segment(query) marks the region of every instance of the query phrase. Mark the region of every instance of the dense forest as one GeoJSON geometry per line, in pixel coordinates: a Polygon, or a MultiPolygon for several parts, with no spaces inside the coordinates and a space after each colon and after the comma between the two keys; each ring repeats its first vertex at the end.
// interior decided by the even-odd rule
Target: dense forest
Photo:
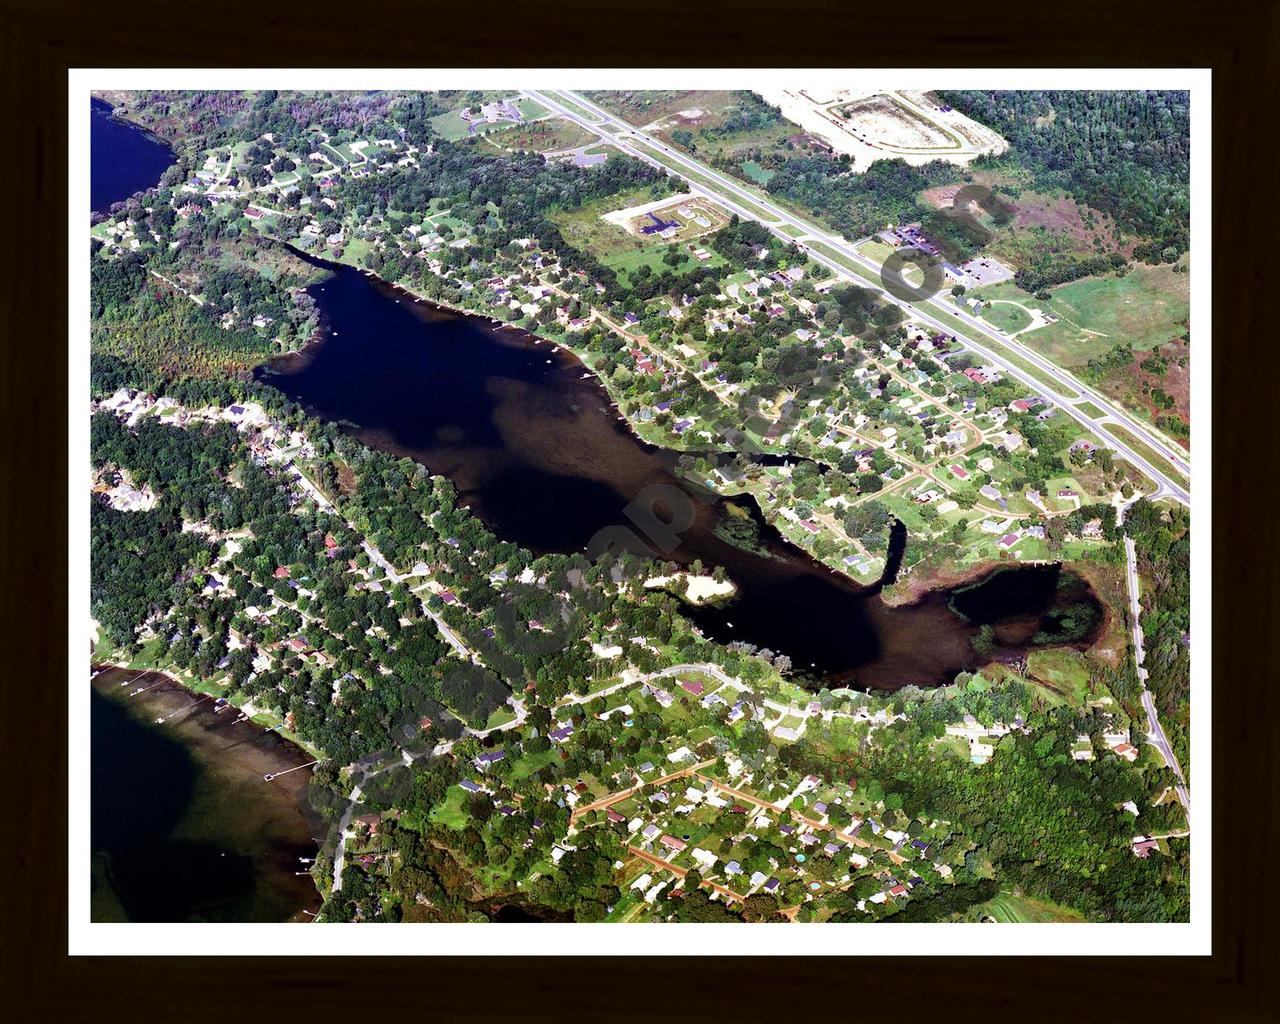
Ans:
{"type": "Polygon", "coordinates": [[[962,181],[960,168],[938,161],[914,168],[899,160],[876,161],[865,173],[850,172],[848,158],[798,154],[786,161],[782,168],[770,178],[766,187],[769,192],[792,203],[799,209],[822,219],[848,238],[864,237],[889,225],[917,220],[922,212],[918,205],[918,195],[926,188],[962,181]]]}
{"type": "Polygon", "coordinates": [[[1141,578],[1142,624],[1146,654],[1144,665],[1162,724],[1185,773],[1190,776],[1189,745],[1190,706],[1190,659],[1191,600],[1190,591],[1191,533],[1189,511],[1178,505],[1167,511],[1142,499],[1131,507],[1125,518],[1125,529],[1135,541],[1141,578]]]}
{"type": "Polygon", "coordinates": [[[1107,756],[1097,766],[1072,760],[1069,747],[1078,726],[1092,732],[1087,722],[1077,723],[1074,712],[1063,712],[1061,725],[1002,745],[986,771],[975,772],[945,758],[912,756],[912,752],[894,746],[872,761],[871,773],[890,780],[908,807],[926,807],[961,826],[989,855],[1000,877],[1029,893],[1075,907],[1096,920],[1156,921],[1182,919],[1188,914],[1186,881],[1188,848],[1184,843],[1179,859],[1139,860],[1129,851],[1135,821],[1120,806],[1124,801],[1144,798],[1139,775],[1117,758],[1107,756]]]}
{"type": "Polygon", "coordinates": [[[1033,171],[1038,187],[1064,187],[1077,201],[1112,215],[1122,227],[1156,241],[1157,251],[1170,247],[1181,253],[1189,247],[1189,213],[1190,101],[1187,92],[1151,91],[1018,91],[948,91],[940,94],[950,105],[1006,136],[1012,147],[1003,157],[979,159],[974,167],[1011,162],[1033,171]]]}

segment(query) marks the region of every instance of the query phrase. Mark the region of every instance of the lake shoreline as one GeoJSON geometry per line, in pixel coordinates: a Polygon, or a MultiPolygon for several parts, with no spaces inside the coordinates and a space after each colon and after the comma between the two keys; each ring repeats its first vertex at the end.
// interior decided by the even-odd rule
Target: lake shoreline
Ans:
{"type": "MultiPolygon", "coordinates": [[[[894,578],[906,531],[896,523],[881,580],[865,585],[819,560],[768,522],[753,495],[735,498],[753,522],[751,548],[722,535],[730,500],[712,490],[689,494],[693,482],[676,476],[678,453],[640,439],[599,379],[571,348],[549,341],[555,352],[539,351],[543,339],[482,314],[452,309],[348,264],[299,253],[299,257],[330,269],[333,276],[311,291],[326,329],[301,355],[275,361],[255,374],[316,417],[344,425],[356,438],[397,458],[410,458],[452,482],[461,501],[496,534],[537,554],[589,552],[601,537],[643,545],[634,513],[659,495],[688,495],[687,522],[664,537],[664,551],[647,550],[670,570],[689,565],[720,566],[738,591],[722,602],[687,606],[692,623],[709,639],[785,654],[794,666],[815,676],[880,690],[949,684],[958,671],[971,671],[990,660],[974,653],[968,637],[978,630],[950,613],[945,588],[907,606],[891,607],[878,599],[882,587],[894,578]]],[[[1046,602],[1018,609],[1021,617],[1051,613],[1046,602]]]]}
{"type": "Polygon", "coordinates": [[[95,759],[93,814],[105,814],[99,788],[109,788],[114,816],[95,827],[94,857],[126,865],[113,885],[122,904],[147,908],[129,920],[186,919],[193,911],[214,920],[310,921],[323,900],[310,871],[327,828],[307,802],[313,756],[280,734],[239,717],[240,711],[229,704],[215,713],[214,697],[191,689],[167,673],[93,661],[92,689],[129,720],[114,736],[91,734],[91,745],[122,745],[128,767],[103,775],[104,766],[95,759]],[[238,887],[205,905],[198,902],[199,891],[222,863],[239,863],[238,887]],[[168,817],[154,809],[147,793],[157,783],[147,775],[183,774],[191,775],[190,791],[166,792],[168,817]],[[181,881],[171,905],[150,891],[139,895],[151,872],[176,876],[181,881]],[[139,847],[147,850],[148,866],[142,877],[134,865],[139,847]],[[190,861],[204,867],[189,876],[182,866],[190,861]],[[110,845],[100,846],[99,830],[111,834],[110,845]],[[183,765],[175,748],[180,748],[188,764],[183,765]],[[166,906],[172,906],[173,918],[165,918],[166,906]],[[212,861],[208,850],[223,850],[212,861]]]}

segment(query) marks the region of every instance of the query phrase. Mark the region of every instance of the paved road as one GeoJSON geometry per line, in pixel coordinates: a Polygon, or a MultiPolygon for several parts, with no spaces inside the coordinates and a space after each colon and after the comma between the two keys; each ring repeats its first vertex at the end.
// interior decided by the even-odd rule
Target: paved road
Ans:
{"type": "MultiPolygon", "coordinates": [[[[1169,460],[1175,469],[1190,478],[1186,453],[1170,451],[1171,442],[1125,412],[1117,409],[1105,398],[1035,352],[993,331],[989,326],[959,310],[945,309],[946,313],[965,323],[969,332],[962,334],[919,307],[884,293],[883,297],[904,309],[912,319],[924,322],[956,339],[990,363],[1026,384],[1034,393],[1048,393],[1066,413],[1149,476],[1158,487],[1149,497],[1170,496],[1189,506],[1189,490],[1107,429],[1109,425],[1119,424],[1169,460]],[[1104,411],[1104,416],[1092,418],[1071,403],[1083,400],[1052,392],[1043,382],[974,339],[978,337],[1011,349],[1071,393],[1079,392],[1104,411]]],[[[741,216],[756,220],[785,241],[793,241],[792,236],[781,229],[784,224],[803,228],[799,241],[816,240],[878,277],[880,268],[841,236],[832,235],[747,190],[744,186],[614,117],[578,94],[565,91],[558,93],[592,116],[584,116],[546,92],[531,91],[529,95],[558,113],[593,132],[621,150],[675,175],[693,173],[713,183],[714,188],[689,180],[690,191],[703,192],[741,216]]],[[[807,255],[840,276],[865,286],[868,282],[839,262],[807,246],[807,255]]]]}
{"type": "Polygon", "coordinates": [[[1172,767],[1179,782],[1174,788],[1190,824],[1190,804],[1189,789],[1179,763],[1159,721],[1152,694],[1146,687],[1148,672],[1143,666],[1145,659],[1144,637],[1140,622],[1139,580],[1136,558],[1136,546],[1133,540],[1126,535],[1124,541],[1126,556],[1126,571],[1132,632],[1138,676],[1143,686],[1141,701],[1148,717],[1146,733],[1148,740],[1161,754],[1167,766],[1172,767]]]}
{"type": "Polygon", "coordinates": [[[348,832],[353,812],[358,805],[362,795],[361,784],[356,784],[349,796],[348,804],[338,825],[339,837],[336,847],[333,865],[333,877],[332,892],[339,892],[342,887],[342,878],[345,862],[345,843],[349,837],[348,832]]]}
{"type": "MultiPolygon", "coordinates": [[[[689,869],[676,866],[666,860],[633,845],[628,845],[627,849],[630,854],[657,868],[670,872],[678,878],[683,881],[689,869]]],[[[713,889],[726,898],[741,902],[747,898],[722,885],[704,879],[702,885],[713,889]]]]}
{"type": "Polygon", "coordinates": [[[1131,632],[1135,650],[1135,659],[1137,666],[1137,674],[1145,689],[1145,685],[1148,673],[1144,667],[1145,655],[1144,637],[1140,622],[1139,581],[1136,562],[1136,544],[1127,534],[1124,539],[1127,562],[1126,571],[1130,616],[1132,625],[1131,632]]]}
{"type": "MultiPolygon", "coordinates": [[[[580,123],[592,130],[630,137],[660,151],[666,161],[657,164],[669,170],[668,162],[675,162],[715,182],[717,187],[772,214],[773,222],[801,227],[806,231],[798,238],[822,241],[878,275],[880,269],[875,261],[856,251],[856,243],[850,243],[841,236],[829,233],[789,211],[752,192],[741,183],[701,163],[642,130],[633,127],[577,93],[558,91],[594,116],[595,120],[578,118],[580,123]]],[[[1162,453],[1182,472],[1189,473],[1189,455],[1178,443],[1143,421],[1114,406],[1110,399],[1050,360],[993,329],[991,325],[967,312],[944,307],[946,312],[966,322],[978,334],[1013,348],[1024,358],[1068,387],[1099,404],[1117,422],[1132,430],[1144,441],[1162,453]]],[[[574,118],[573,112],[562,107],[560,112],[574,118]]],[[[754,219],[769,223],[758,216],[748,213],[754,219]]]]}

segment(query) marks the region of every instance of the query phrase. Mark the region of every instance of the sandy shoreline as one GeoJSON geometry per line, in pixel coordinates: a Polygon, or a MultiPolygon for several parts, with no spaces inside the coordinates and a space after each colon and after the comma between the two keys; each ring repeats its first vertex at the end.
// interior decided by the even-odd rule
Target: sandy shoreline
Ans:
{"type": "MultiPolygon", "coordinates": [[[[258,777],[270,773],[279,773],[311,763],[315,757],[279,733],[249,721],[237,722],[241,710],[228,704],[222,712],[214,712],[215,697],[193,691],[172,676],[157,670],[141,671],[107,663],[92,663],[91,670],[102,670],[92,684],[112,696],[127,695],[142,687],[148,688],[131,699],[147,709],[150,718],[165,717],[168,724],[183,720],[199,725],[206,731],[237,739],[270,735],[273,743],[253,745],[251,756],[248,752],[236,754],[246,769],[258,770],[258,777]],[[137,678],[126,687],[119,684],[137,678]]],[[[311,773],[302,771],[298,773],[304,791],[311,773]]]]}
{"type": "Polygon", "coordinates": [[[314,857],[327,829],[307,800],[313,756],[281,735],[247,720],[237,721],[241,712],[230,705],[215,713],[213,697],[194,692],[164,673],[94,664],[101,671],[90,684],[99,694],[120,706],[136,721],[169,737],[184,748],[207,781],[201,792],[202,804],[188,808],[196,819],[181,826],[182,835],[225,845],[253,858],[258,885],[267,887],[274,905],[296,907],[288,920],[309,921],[322,901],[309,874],[296,874],[308,866],[298,861],[300,856],[314,857]]]}
{"type": "Polygon", "coordinates": [[[728,580],[721,582],[709,575],[696,575],[685,572],[678,572],[672,575],[653,577],[645,581],[645,586],[652,589],[665,588],[679,592],[681,583],[685,584],[684,597],[690,604],[699,605],[730,598],[736,593],[736,586],[728,580]]]}

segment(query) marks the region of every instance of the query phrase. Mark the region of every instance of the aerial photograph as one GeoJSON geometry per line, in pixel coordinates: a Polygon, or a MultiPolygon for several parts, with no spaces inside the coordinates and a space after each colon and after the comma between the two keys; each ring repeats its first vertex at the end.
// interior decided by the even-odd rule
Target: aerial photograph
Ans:
{"type": "Polygon", "coordinates": [[[84,878],[88,923],[278,924],[373,923],[774,923],[785,936],[805,925],[1191,922],[1192,639],[1191,100],[1189,91],[902,88],[887,71],[880,89],[765,76],[732,89],[95,89],[88,101],[88,263],[76,206],[72,255],[89,295],[84,398],[73,396],[74,486],[88,456],[87,595],[74,599],[71,696],[87,724],[84,878]]]}

